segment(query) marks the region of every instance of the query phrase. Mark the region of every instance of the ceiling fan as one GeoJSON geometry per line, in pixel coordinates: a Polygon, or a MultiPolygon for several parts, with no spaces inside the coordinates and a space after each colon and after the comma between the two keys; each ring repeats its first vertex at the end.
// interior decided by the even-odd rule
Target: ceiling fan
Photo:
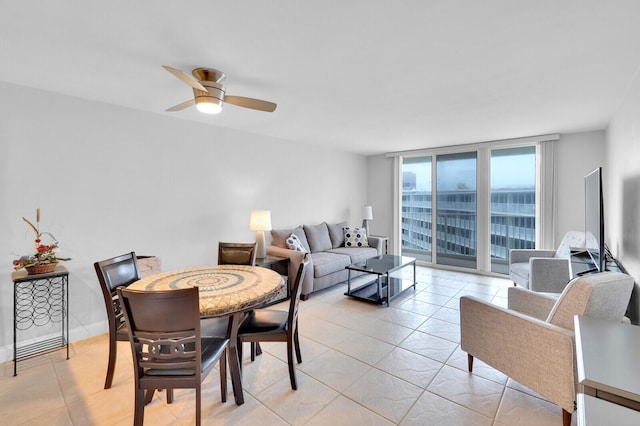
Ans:
{"type": "Polygon", "coordinates": [[[226,95],[224,86],[222,82],[225,78],[225,74],[215,69],[209,68],[197,68],[192,71],[192,76],[182,71],[163,64],[163,68],[170,72],[182,81],[192,87],[194,95],[194,99],[189,100],[167,109],[166,111],[180,111],[190,106],[195,105],[198,110],[204,113],[213,114],[219,113],[222,109],[223,102],[242,107],[268,112],[273,112],[276,108],[278,104],[262,100],[246,97],[226,95]]]}

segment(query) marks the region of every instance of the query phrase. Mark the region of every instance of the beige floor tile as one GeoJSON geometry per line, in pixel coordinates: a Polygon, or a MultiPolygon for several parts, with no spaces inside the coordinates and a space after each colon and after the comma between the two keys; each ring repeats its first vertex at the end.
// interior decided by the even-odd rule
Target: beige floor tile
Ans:
{"type": "Polygon", "coordinates": [[[310,420],[306,425],[313,426],[352,426],[356,425],[379,426],[388,426],[394,424],[353,401],[341,395],[335,399],[327,406],[310,420]]]}
{"type": "Polygon", "coordinates": [[[347,389],[344,393],[344,395],[393,422],[397,423],[401,420],[413,405],[422,392],[421,388],[382,371],[375,369],[371,369],[362,377],[347,389]]]}
{"type": "Polygon", "coordinates": [[[300,364],[299,369],[319,381],[339,392],[342,392],[371,368],[368,364],[359,361],[352,357],[332,349],[324,353],[312,362],[300,364]]]}
{"type": "MultiPolygon", "coordinates": [[[[311,362],[323,353],[327,352],[330,348],[322,344],[303,336],[299,336],[301,354],[303,363],[311,362]]],[[[286,363],[287,361],[287,346],[286,342],[261,342],[260,344],[263,351],[269,353],[286,363]]],[[[244,352],[250,356],[249,351],[250,345],[246,342],[244,352]]]]}
{"type": "Polygon", "coordinates": [[[298,390],[292,390],[288,376],[270,387],[255,395],[256,399],[262,403],[284,420],[290,424],[295,425],[303,425],[319,412],[340,394],[320,382],[302,372],[298,372],[297,376],[298,386],[298,390]]]}
{"type": "Polygon", "coordinates": [[[396,348],[378,362],[375,367],[390,374],[423,388],[427,387],[442,367],[442,363],[402,348],[396,348]]]}
{"type": "Polygon", "coordinates": [[[401,303],[393,305],[400,309],[406,310],[417,314],[429,317],[439,310],[441,306],[417,300],[410,298],[401,303]]]}
{"type": "Polygon", "coordinates": [[[445,365],[431,383],[427,390],[459,404],[490,418],[494,418],[503,393],[504,387],[496,383],[478,376],[469,374],[455,368],[445,365]]]}
{"type": "Polygon", "coordinates": [[[428,316],[419,314],[402,309],[393,307],[391,307],[385,311],[385,312],[380,318],[380,319],[412,329],[415,329],[421,325],[425,321],[430,317],[428,316]]]}
{"type": "Polygon", "coordinates": [[[433,314],[432,317],[435,318],[446,321],[456,324],[460,324],[460,314],[459,310],[447,308],[442,306],[438,311],[433,314]]]}
{"type": "Polygon", "coordinates": [[[449,302],[452,296],[441,295],[427,290],[416,294],[414,298],[421,301],[436,305],[442,306],[449,302]]]}
{"type": "MultiPolygon", "coordinates": [[[[474,358],[473,365],[473,374],[490,380],[504,386],[507,382],[508,378],[506,375],[482,362],[480,359],[474,358]]],[[[466,352],[464,352],[458,345],[458,347],[447,361],[446,364],[456,368],[466,373],[468,372],[468,357],[466,352]]]]}
{"type": "Polygon", "coordinates": [[[400,424],[403,426],[439,426],[443,425],[452,426],[466,426],[470,425],[479,426],[491,426],[493,422],[491,418],[482,415],[433,393],[426,391],[422,395],[404,418],[400,424]]]}
{"type": "Polygon", "coordinates": [[[370,365],[374,365],[387,354],[393,350],[394,346],[390,344],[374,338],[360,334],[357,334],[349,339],[344,340],[335,346],[335,349],[354,358],[370,365]]]}
{"type": "Polygon", "coordinates": [[[309,321],[299,322],[299,334],[324,345],[329,347],[333,347],[344,340],[352,338],[359,334],[351,330],[322,319],[318,319],[312,322],[309,321]]]}
{"type": "Polygon", "coordinates": [[[509,425],[520,426],[536,426],[557,425],[562,423],[562,411],[560,407],[546,401],[507,387],[496,416],[496,421],[509,425]]]}
{"type": "Polygon", "coordinates": [[[404,340],[404,341],[399,344],[400,347],[444,363],[450,356],[456,348],[458,344],[448,340],[418,331],[415,331],[404,340]]]}
{"type": "Polygon", "coordinates": [[[401,342],[413,332],[413,329],[392,323],[385,320],[373,320],[363,325],[360,331],[367,336],[375,338],[391,344],[396,345],[401,342]]]}
{"type": "Polygon", "coordinates": [[[287,382],[289,382],[289,375],[287,362],[277,358],[265,351],[252,362],[250,359],[248,344],[247,349],[243,354],[243,367],[242,378],[243,388],[247,390],[250,394],[255,395],[277,382],[283,378],[287,378],[287,382]]]}
{"type": "MultiPolygon", "coordinates": [[[[202,418],[203,425],[219,426],[240,425],[257,425],[284,426],[288,424],[286,421],[253,397],[245,392],[244,397],[245,401],[243,405],[239,406],[234,403],[232,398],[228,400],[226,404],[213,404],[206,414],[203,411],[202,418]]],[[[189,424],[184,422],[182,424],[189,424]]]]}
{"type": "Polygon", "coordinates": [[[456,343],[460,343],[460,327],[459,325],[432,317],[423,323],[417,330],[418,331],[442,338],[456,343]]]}

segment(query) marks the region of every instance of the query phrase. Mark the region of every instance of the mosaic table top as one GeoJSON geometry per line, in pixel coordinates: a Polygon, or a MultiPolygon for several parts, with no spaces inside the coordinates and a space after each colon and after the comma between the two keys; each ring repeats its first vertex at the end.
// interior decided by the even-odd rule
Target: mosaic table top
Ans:
{"type": "Polygon", "coordinates": [[[127,288],[148,291],[186,288],[195,286],[199,287],[200,304],[200,313],[202,317],[213,316],[221,316],[256,307],[272,299],[279,291],[284,284],[284,278],[275,271],[261,267],[237,265],[218,265],[216,266],[200,266],[160,273],[142,279],[132,284],[127,288]]]}

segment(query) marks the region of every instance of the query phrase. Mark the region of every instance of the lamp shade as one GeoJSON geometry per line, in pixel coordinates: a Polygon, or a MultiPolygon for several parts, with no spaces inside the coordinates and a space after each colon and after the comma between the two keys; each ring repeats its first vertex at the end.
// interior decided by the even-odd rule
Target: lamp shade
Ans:
{"type": "Polygon", "coordinates": [[[251,212],[250,221],[250,230],[255,231],[264,231],[272,229],[270,211],[264,210],[257,210],[251,212]]]}
{"type": "Polygon", "coordinates": [[[373,216],[372,207],[371,205],[364,205],[362,209],[362,216],[363,220],[373,220],[373,216]]]}

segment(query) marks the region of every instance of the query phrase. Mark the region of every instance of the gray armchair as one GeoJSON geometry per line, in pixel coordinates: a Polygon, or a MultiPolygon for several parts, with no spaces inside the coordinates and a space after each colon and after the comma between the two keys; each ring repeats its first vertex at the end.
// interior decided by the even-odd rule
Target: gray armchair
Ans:
{"type": "Polygon", "coordinates": [[[523,249],[511,249],[509,253],[509,275],[514,283],[528,289],[539,292],[561,293],[571,278],[570,269],[570,247],[584,247],[584,233],[579,231],[569,231],[564,236],[557,250],[523,249]]]}
{"type": "Polygon", "coordinates": [[[474,356],[561,407],[563,411],[563,424],[567,426],[571,423],[571,414],[574,410],[577,383],[573,321],[575,315],[591,316],[622,323],[635,281],[630,276],[620,273],[607,272],[588,275],[572,280],[558,298],[515,287],[508,288],[508,310],[470,296],[460,297],[461,337],[461,348],[468,353],[468,369],[472,372],[474,356]]]}

